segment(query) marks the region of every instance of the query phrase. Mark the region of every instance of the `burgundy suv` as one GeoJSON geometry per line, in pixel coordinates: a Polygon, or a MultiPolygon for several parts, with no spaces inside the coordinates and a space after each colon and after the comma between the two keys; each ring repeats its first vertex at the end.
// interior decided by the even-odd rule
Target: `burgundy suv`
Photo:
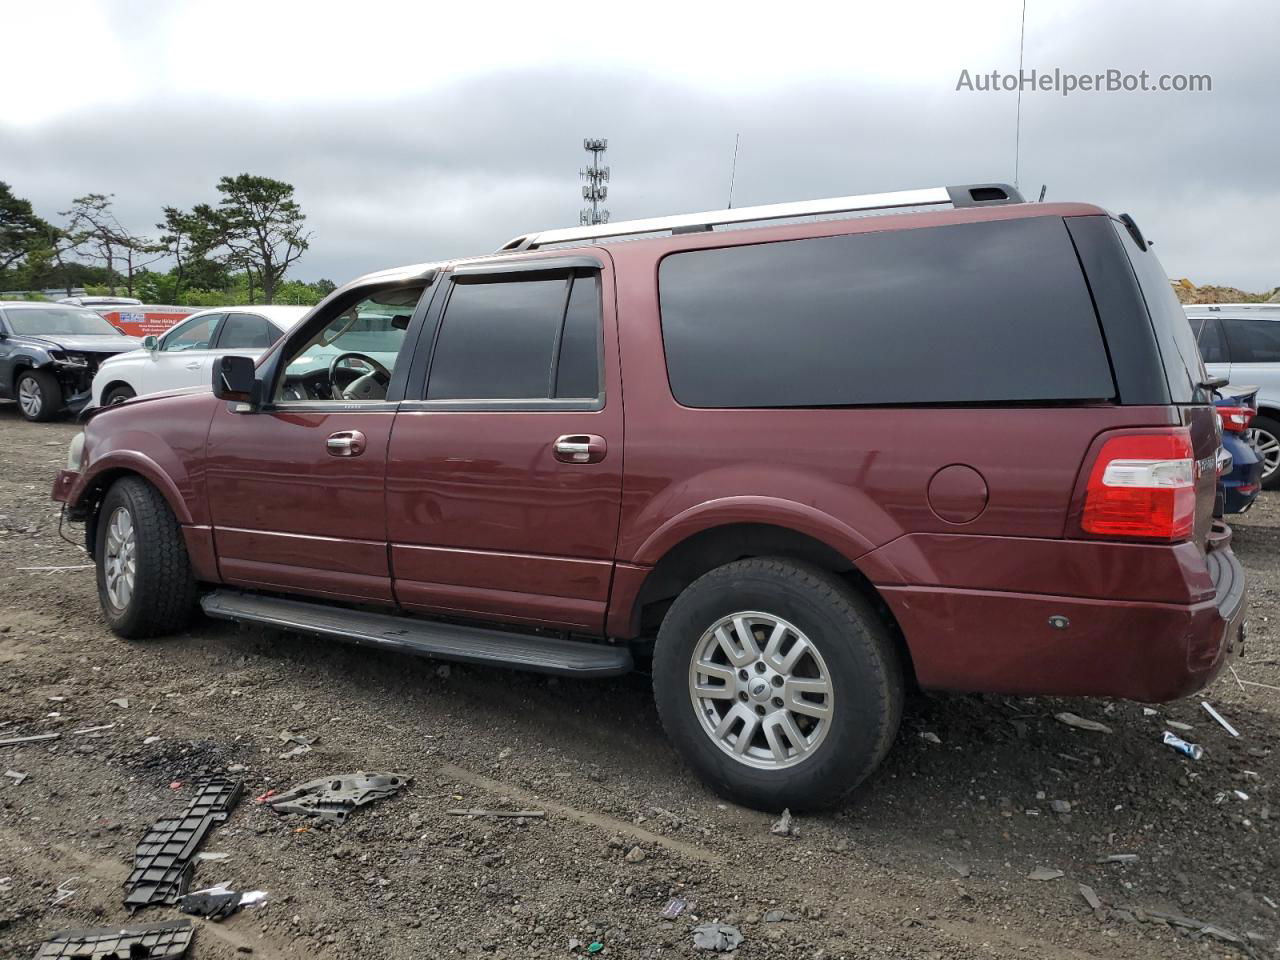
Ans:
{"type": "Polygon", "coordinates": [[[906,688],[1171,700],[1208,684],[1243,638],[1244,580],[1225,525],[1213,516],[1219,426],[1196,345],[1163,271],[1133,220],[1086,204],[1025,204],[1010,187],[985,184],[746,209],[525,235],[493,256],[397,269],[366,276],[334,292],[257,363],[233,356],[220,362],[211,392],[148,396],[94,413],[53,491],[85,529],[108,625],[126,638],[178,631],[200,606],[209,615],[462,661],[584,677],[615,676],[649,660],[663,725],[684,756],[720,792],[761,808],[835,803],[874,769],[894,740],[906,688]]]}

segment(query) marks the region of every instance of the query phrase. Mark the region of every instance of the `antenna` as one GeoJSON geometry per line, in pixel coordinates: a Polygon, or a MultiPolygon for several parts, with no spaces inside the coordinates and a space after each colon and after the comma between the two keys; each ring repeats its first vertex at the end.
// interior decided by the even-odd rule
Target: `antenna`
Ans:
{"type": "Polygon", "coordinates": [[[738,153],[740,133],[735,133],[735,145],[733,155],[731,170],[731,176],[729,192],[729,198],[727,208],[732,209],[734,191],[734,187],[736,176],[736,164],[738,153]]]}
{"type": "Polygon", "coordinates": [[[1019,65],[1016,116],[1015,151],[1015,164],[1014,187],[1019,189],[1020,185],[1019,177],[1020,173],[1020,136],[1023,63],[1025,41],[1025,24],[1026,0],[1022,0],[1019,55],[1019,65]]]}
{"type": "Polygon", "coordinates": [[[582,187],[583,199],[589,201],[592,206],[583,208],[580,212],[580,224],[584,226],[595,226],[609,221],[609,211],[600,208],[599,204],[606,199],[608,191],[607,183],[610,178],[610,168],[601,164],[601,160],[607,148],[607,139],[585,138],[583,142],[583,148],[592,155],[591,164],[579,172],[586,182],[582,187]]]}

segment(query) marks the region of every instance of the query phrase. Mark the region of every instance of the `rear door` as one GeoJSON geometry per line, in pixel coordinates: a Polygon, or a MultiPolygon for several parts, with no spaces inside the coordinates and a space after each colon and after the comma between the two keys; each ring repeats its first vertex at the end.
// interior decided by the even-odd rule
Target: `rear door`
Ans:
{"type": "Polygon", "coordinates": [[[143,393],[153,393],[211,383],[212,372],[211,363],[214,352],[214,343],[227,314],[219,312],[198,314],[175,326],[161,338],[158,348],[151,354],[150,361],[142,367],[141,385],[143,393]]]}
{"type": "Polygon", "coordinates": [[[612,273],[605,256],[527,260],[520,267],[468,267],[452,273],[440,295],[439,319],[426,325],[434,334],[431,350],[418,350],[408,393],[392,430],[387,464],[387,512],[396,598],[406,609],[530,622],[592,632],[602,631],[616,545],[622,480],[623,424],[612,273]]]}

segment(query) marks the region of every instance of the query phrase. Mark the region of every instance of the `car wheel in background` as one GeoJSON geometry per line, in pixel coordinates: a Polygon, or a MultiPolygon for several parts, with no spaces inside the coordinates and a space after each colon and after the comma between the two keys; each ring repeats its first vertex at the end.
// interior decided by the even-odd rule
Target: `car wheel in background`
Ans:
{"type": "Polygon", "coordinates": [[[95,556],[100,603],[109,627],[118,635],[129,639],[173,633],[187,624],[195,608],[198,593],[180,528],[167,502],[155,488],[139,477],[125,477],[115,482],[101,504],[95,534],[95,556]]]}
{"type": "Polygon", "coordinates": [[[1267,416],[1257,416],[1252,420],[1249,438],[1256,448],[1260,457],[1263,461],[1263,470],[1260,481],[1265,489],[1280,489],[1280,422],[1267,416]]]}
{"type": "Polygon", "coordinates": [[[896,736],[903,700],[902,666],[883,622],[865,600],[835,574],[787,559],[763,558],[733,562],[705,574],[680,594],[664,618],[655,647],[652,673],[655,697],[664,728],[683,756],[715,790],[734,800],[765,810],[825,808],[838,803],[877,767],[896,736]]]}
{"type": "Polygon", "coordinates": [[[49,371],[37,370],[27,370],[20,374],[15,383],[15,394],[22,416],[30,422],[46,422],[53,419],[62,409],[63,403],[61,388],[56,378],[49,371]]]}
{"type": "Polygon", "coordinates": [[[136,397],[136,393],[130,386],[121,384],[107,391],[103,398],[103,406],[115,405],[136,397]]]}

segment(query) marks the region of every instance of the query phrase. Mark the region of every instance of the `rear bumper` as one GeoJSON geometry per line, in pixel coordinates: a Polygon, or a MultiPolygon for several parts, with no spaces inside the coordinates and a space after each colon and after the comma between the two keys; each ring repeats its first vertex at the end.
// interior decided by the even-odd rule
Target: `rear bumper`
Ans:
{"type": "Polygon", "coordinates": [[[1157,703],[1186,696],[1208,685],[1243,644],[1247,598],[1244,570],[1229,546],[1230,534],[1223,526],[1218,547],[1205,560],[1216,591],[1213,597],[1191,604],[1118,600],[934,587],[888,586],[879,587],[904,632],[919,682],[923,688],[1032,695],[1109,696],[1157,703]]]}

